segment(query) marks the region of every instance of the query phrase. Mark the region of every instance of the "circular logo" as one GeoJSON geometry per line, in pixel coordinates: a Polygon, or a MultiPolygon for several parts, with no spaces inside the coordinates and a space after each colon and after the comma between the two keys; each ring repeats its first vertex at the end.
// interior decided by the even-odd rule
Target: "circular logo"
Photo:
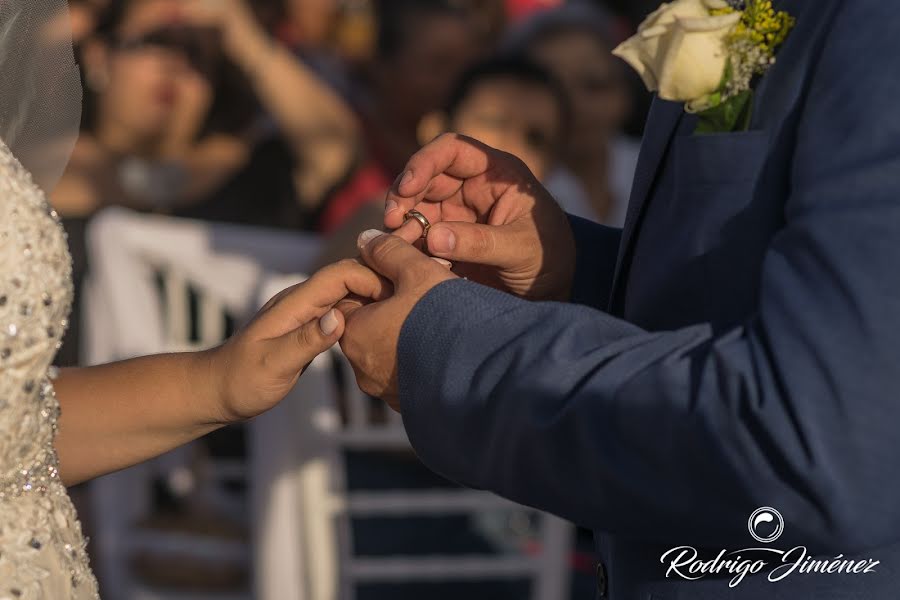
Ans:
{"type": "Polygon", "coordinates": [[[751,535],[754,539],[762,543],[771,543],[775,541],[782,535],[784,528],[784,521],[782,516],[776,509],[769,507],[761,507],[754,511],[751,515],[748,521],[748,528],[751,535]]]}

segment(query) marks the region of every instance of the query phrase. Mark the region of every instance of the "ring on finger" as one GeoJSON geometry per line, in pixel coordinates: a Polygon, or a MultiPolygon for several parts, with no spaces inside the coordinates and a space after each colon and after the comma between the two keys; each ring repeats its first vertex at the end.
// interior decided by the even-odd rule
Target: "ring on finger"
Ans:
{"type": "Polygon", "coordinates": [[[427,217],[417,210],[414,209],[407,212],[404,217],[404,223],[410,220],[416,220],[423,228],[422,238],[426,239],[431,228],[431,224],[427,217]]]}

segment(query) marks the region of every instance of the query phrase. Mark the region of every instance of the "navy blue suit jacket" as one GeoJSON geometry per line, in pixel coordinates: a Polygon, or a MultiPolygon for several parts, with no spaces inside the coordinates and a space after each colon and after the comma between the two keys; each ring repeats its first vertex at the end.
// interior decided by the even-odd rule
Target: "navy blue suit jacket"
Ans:
{"type": "Polygon", "coordinates": [[[748,598],[882,599],[900,596],[900,212],[900,9],[885,0],[784,0],[775,4],[797,16],[797,25],[769,73],[760,81],[750,132],[694,136],[695,121],[677,104],[656,101],[650,116],[625,230],[621,233],[573,219],[579,249],[575,303],[529,303],[466,281],[447,282],[430,292],[413,311],[401,334],[399,374],[404,421],[415,449],[425,463],[449,478],[549,511],[596,530],[611,599],[748,598]],[[760,574],[731,589],[720,576],[690,582],[667,573],[659,558],[667,548],[689,544],[704,552],[761,545],[748,534],[747,518],[759,506],[776,507],[784,517],[784,533],[773,547],[803,545],[822,556],[867,557],[880,561],[873,574],[798,574],[773,584],[760,574]]]}

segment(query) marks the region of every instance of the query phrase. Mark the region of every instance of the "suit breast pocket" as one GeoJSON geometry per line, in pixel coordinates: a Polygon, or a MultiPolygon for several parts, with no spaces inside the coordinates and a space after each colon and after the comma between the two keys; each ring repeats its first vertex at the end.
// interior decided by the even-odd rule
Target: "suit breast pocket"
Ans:
{"type": "Polygon", "coordinates": [[[768,135],[765,131],[682,136],[676,138],[674,147],[676,175],[679,187],[706,186],[722,186],[727,187],[731,184],[747,184],[757,178],[765,158],[768,135]]]}
{"type": "Polygon", "coordinates": [[[674,141],[675,192],[671,212],[679,216],[678,223],[685,228],[680,234],[697,260],[705,281],[702,295],[706,314],[715,328],[728,328],[741,321],[755,306],[762,262],[772,236],[783,221],[783,165],[771,159],[768,133],[763,131],[680,137],[674,141]]]}
{"type": "Polygon", "coordinates": [[[677,220],[681,237],[696,256],[733,240],[735,224],[752,220],[771,207],[761,189],[766,184],[765,169],[767,154],[767,137],[765,132],[740,133],[677,137],[674,142],[672,166],[674,170],[674,193],[668,195],[666,209],[670,217],[677,220]]]}

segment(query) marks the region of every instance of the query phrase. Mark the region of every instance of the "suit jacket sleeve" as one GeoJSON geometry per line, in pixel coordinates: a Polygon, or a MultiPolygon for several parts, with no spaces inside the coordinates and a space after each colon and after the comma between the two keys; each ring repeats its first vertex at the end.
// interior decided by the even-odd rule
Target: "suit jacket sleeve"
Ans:
{"type": "Polygon", "coordinates": [[[895,542],[900,536],[900,487],[894,479],[900,460],[897,426],[900,421],[900,274],[900,110],[900,78],[889,75],[900,56],[900,13],[870,0],[845,3],[809,80],[808,97],[796,131],[785,227],[774,237],[762,267],[758,310],[742,326],[717,337],[705,323],[666,333],[646,331],[593,309],[571,305],[528,303],[462,280],[442,284],[423,299],[404,325],[399,346],[399,373],[404,419],[413,445],[425,463],[454,480],[559,514],[583,525],[624,535],[677,543],[746,544],[746,518],[757,506],[777,506],[788,523],[783,540],[848,554],[895,542]]]}
{"type": "Polygon", "coordinates": [[[571,301],[575,303],[600,309],[606,308],[609,304],[611,290],[623,230],[601,225],[570,215],[569,220],[576,243],[576,271],[571,301]]]}

